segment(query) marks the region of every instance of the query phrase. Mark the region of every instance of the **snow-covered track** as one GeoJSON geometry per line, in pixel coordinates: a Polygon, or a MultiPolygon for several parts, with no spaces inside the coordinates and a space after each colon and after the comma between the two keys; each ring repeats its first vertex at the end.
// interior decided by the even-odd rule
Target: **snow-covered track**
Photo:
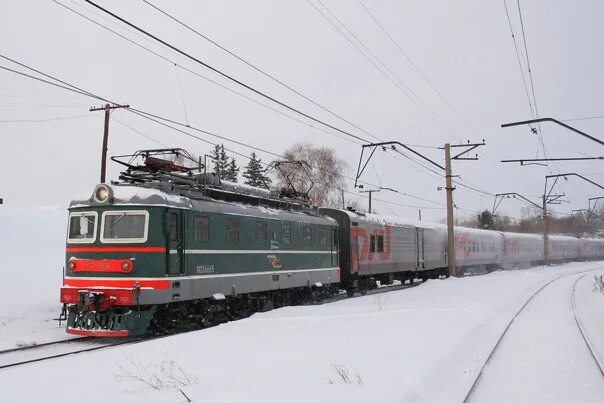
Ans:
{"type": "Polygon", "coordinates": [[[4,354],[16,352],[21,351],[21,352],[47,346],[72,342],[83,339],[90,339],[90,337],[81,337],[65,339],[37,344],[25,345],[18,347],[2,350],[0,350],[0,356],[4,354]]]}
{"type": "Polygon", "coordinates": [[[22,347],[0,351],[0,369],[9,368],[36,362],[48,360],[75,354],[102,349],[129,343],[137,342],[141,339],[124,339],[119,341],[103,339],[96,339],[89,337],[81,337],[79,338],[69,339],[29,346],[22,347]]]}
{"type": "Polygon", "coordinates": [[[596,364],[603,378],[604,378],[604,364],[598,354],[587,334],[577,310],[576,306],[575,293],[575,289],[578,282],[580,280],[586,276],[586,274],[584,274],[577,278],[573,284],[571,295],[571,302],[573,313],[574,318],[577,325],[579,329],[581,335],[586,344],[588,349],[596,364]]]}
{"type": "MultiPolygon", "coordinates": [[[[502,341],[515,321],[530,303],[545,289],[553,283],[558,280],[569,277],[574,275],[583,274],[583,276],[590,272],[603,269],[599,268],[584,271],[565,274],[555,277],[549,280],[532,294],[516,312],[506,326],[502,333],[501,333],[486,359],[483,363],[469,390],[466,394],[463,401],[464,403],[469,402],[479,383],[479,382],[483,375],[485,368],[491,361],[502,341]]],[[[574,302],[574,289],[577,282],[582,276],[580,276],[574,283],[571,293],[571,298],[573,306],[573,314],[575,314],[575,320],[577,320],[576,312],[574,302]]],[[[578,321],[577,322],[579,329],[586,342],[585,335],[578,321]]],[[[593,357],[593,353],[588,343],[588,347],[593,357]]],[[[601,372],[602,368],[598,362],[597,364],[601,372]]],[[[597,360],[594,355],[594,359],[597,360]]]]}
{"type": "MultiPolygon", "coordinates": [[[[127,344],[137,343],[175,335],[190,331],[203,330],[203,329],[194,329],[177,331],[172,334],[124,339],[102,339],[91,337],[83,337],[67,339],[27,346],[13,348],[0,351],[0,370],[32,363],[63,357],[80,353],[93,351],[117,346],[127,344]]],[[[413,284],[401,284],[385,286],[368,291],[366,295],[373,295],[415,287],[424,283],[416,282],[413,284]]],[[[327,304],[350,298],[344,294],[340,294],[322,301],[318,304],[327,304]]]]}

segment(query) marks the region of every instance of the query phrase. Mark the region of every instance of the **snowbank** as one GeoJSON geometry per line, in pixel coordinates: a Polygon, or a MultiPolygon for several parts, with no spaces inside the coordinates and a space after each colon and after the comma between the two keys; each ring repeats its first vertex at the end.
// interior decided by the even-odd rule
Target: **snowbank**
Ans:
{"type": "Polygon", "coordinates": [[[36,341],[41,342],[63,337],[63,333],[52,319],[58,317],[61,305],[59,301],[59,290],[62,283],[63,263],[65,252],[66,210],[52,207],[31,209],[23,209],[0,205],[0,242],[2,253],[0,268],[3,276],[0,285],[0,348],[8,348],[36,341]]]}

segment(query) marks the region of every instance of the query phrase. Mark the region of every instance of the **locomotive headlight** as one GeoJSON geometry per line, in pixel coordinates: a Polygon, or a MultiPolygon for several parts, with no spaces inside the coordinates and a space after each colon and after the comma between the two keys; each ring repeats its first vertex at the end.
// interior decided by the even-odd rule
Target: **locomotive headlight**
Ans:
{"type": "Polygon", "coordinates": [[[104,203],[108,201],[108,200],[111,196],[111,190],[108,186],[104,184],[100,184],[95,187],[93,195],[94,199],[97,203],[104,203]]]}
{"type": "Polygon", "coordinates": [[[68,268],[73,271],[74,270],[76,265],[74,261],[70,260],[68,263],[68,268]]]}

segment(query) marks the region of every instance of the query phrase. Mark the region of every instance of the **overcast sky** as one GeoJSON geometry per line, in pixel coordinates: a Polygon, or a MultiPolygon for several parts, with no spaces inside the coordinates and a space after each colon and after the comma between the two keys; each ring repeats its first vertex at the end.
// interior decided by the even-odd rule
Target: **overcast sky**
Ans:
{"type": "MultiPolygon", "coordinates": [[[[602,161],[556,163],[548,167],[501,164],[500,159],[543,157],[543,145],[528,127],[501,129],[501,123],[532,118],[503,1],[447,1],[307,0],[242,1],[149,1],[243,58],[379,139],[431,147],[484,139],[487,145],[478,149],[479,161],[454,161],[454,173],[461,176],[461,183],[486,192],[480,193],[458,185],[454,195],[460,217],[493,206],[493,193],[518,192],[536,199],[543,193],[544,174],[576,172],[604,184],[602,161]],[[311,4],[318,8],[345,32],[335,16],[389,69],[383,74],[349,42],[311,4]],[[400,52],[362,6],[369,9],[415,66],[400,52]]],[[[343,136],[297,115],[295,121],[216,85],[185,68],[279,110],[285,111],[122,25],[82,1],[58,0],[66,5],[172,61],[162,59],[49,0],[4,1],[0,18],[0,53],[104,97],[248,144],[279,153],[300,140],[331,147],[350,165],[348,175],[354,177],[361,147],[343,136]]],[[[103,123],[102,112],[89,113],[88,108],[100,102],[0,70],[0,195],[7,205],[65,207],[73,195],[90,192],[98,181],[103,123]]],[[[520,0],[539,116],[567,119],[604,115],[604,54],[602,50],[604,3],[600,1],[520,0]]],[[[142,1],[99,0],[98,3],[207,63],[303,111],[368,140],[369,135],[325,112],[157,12],[142,1]]],[[[377,152],[361,180],[400,191],[375,193],[374,207],[380,212],[415,218],[420,207],[425,219],[438,220],[445,216],[443,178],[393,152],[377,152]]],[[[112,114],[109,155],[131,153],[142,148],[183,147],[198,155],[209,152],[212,146],[119,109],[112,114]]],[[[604,156],[604,148],[550,123],[541,125],[543,141],[550,157],[604,156]]],[[[588,197],[604,196],[604,191],[573,177],[556,189],[572,203],[554,207],[560,213],[587,207],[588,197]]],[[[526,76],[526,55],[516,0],[507,3],[526,76]]],[[[604,119],[567,122],[601,139],[604,119]]],[[[523,204],[512,200],[503,202],[500,210],[518,218],[523,204]]],[[[416,148],[443,165],[442,149],[416,148]]],[[[349,180],[347,198],[366,203],[349,180]]],[[[252,149],[225,141],[225,147],[249,155],[252,149]]],[[[110,162],[108,176],[116,180],[120,167],[110,162]]],[[[222,141],[205,134],[191,132],[211,142],[222,141]]],[[[27,71],[3,59],[1,66],[27,71]]],[[[268,163],[274,157],[258,153],[268,163]]],[[[236,157],[240,166],[247,162],[236,157]]]]}

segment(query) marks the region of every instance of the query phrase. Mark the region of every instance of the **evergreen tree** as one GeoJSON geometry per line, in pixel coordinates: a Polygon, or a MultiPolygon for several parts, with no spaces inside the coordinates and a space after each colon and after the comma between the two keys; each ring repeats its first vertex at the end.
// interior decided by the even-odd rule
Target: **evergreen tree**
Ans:
{"type": "Polygon", "coordinates": [[[227,173],[229,169],[229,159],[225,151],[224,144],[221,144],[220,146],[219,163],[219,167],[221,175],[222,176],[226,179],[227,179],[227,173]]]}
{"type": "Polygon", "coordinates": [[[227,170],[224,175],[224,179],[229,181],[232,182],[238,182],[238,174],[240,170],[240,169],[236,164],[235,158],[231,158],[230,162],[228,166],[227,170]]]}
{"type": "Polygon", "coordinates": [[[257,187],[264,187],[265,183],[270,186],[271,181],[268,177],[264,176],[264,170],[261,161],[261,159],[256,156],[255,152],[251,152],[251,158],[242,175],[245,179],[244,184],[257,187]]]}
{"type": "Polygon", "coordinates": [[[220,145],[216,144],[214,149],[212,151],[212,155],[213,173],[217,174],[217,175],[221,176],[220,165],[220,145]]]}
{"type": "Polygon", "coordinates": [[[229,168],[229,159],[225,151],[223,144],[217,144],[212,151],[212,156],[213,172],[221,178],[227,179],[226,175],[227,175],[229,168]]]}

